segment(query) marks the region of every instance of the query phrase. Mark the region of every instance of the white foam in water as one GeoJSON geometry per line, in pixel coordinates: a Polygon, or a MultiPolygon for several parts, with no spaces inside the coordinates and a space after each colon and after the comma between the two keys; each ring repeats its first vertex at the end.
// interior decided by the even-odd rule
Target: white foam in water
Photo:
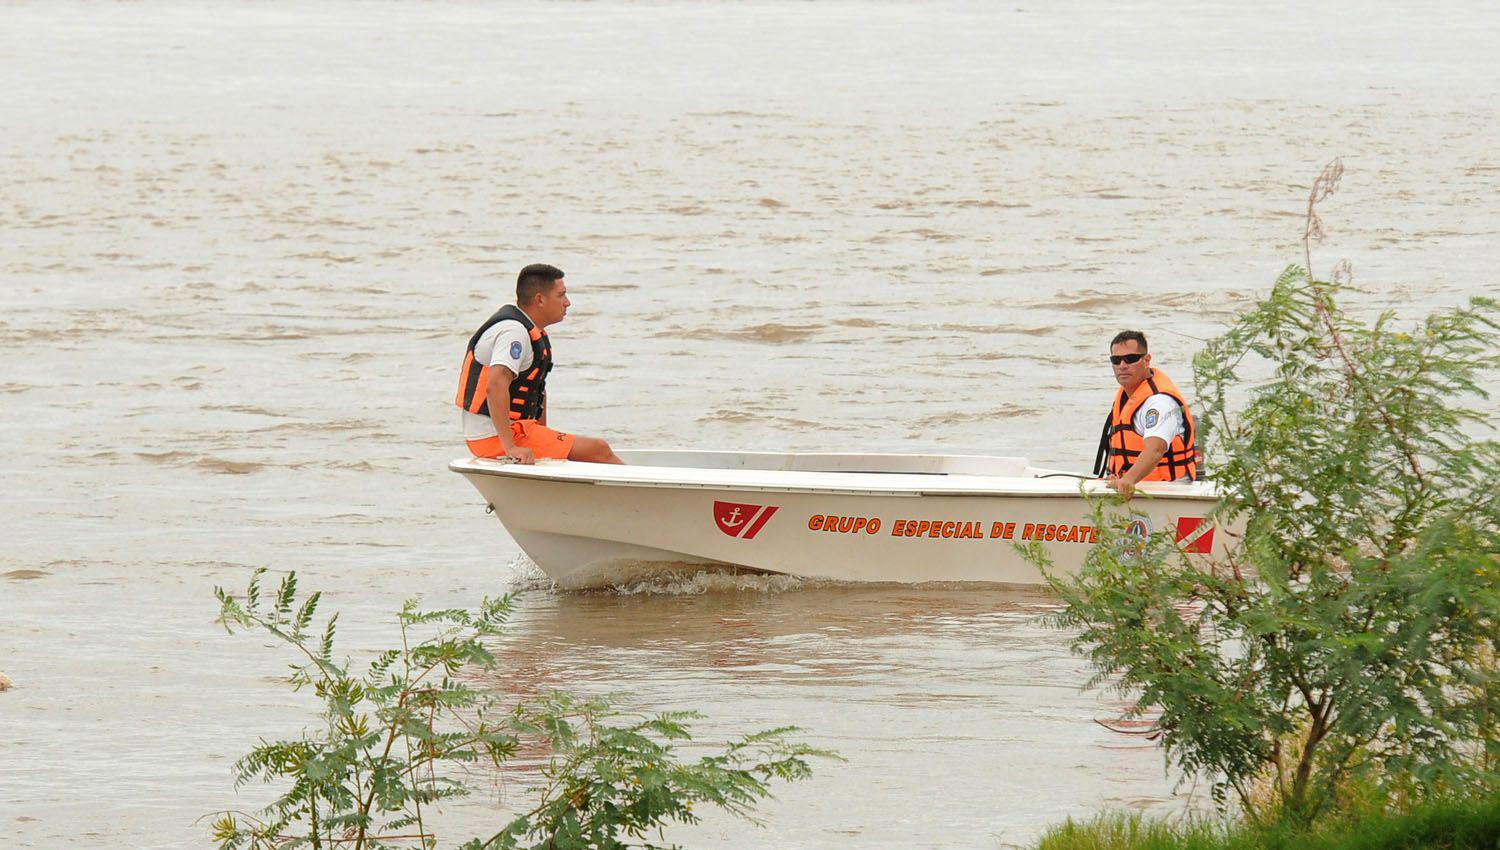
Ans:
{"type": "MultiPolygon", "coordinates": [[[[659,565],[658,571],[637,576],[635,580],[611,583],[609,592],[622,595],[650,594],[657,595],[697,595],[726,592],[752,592],[775,593],[818,586],[828,583],[788,575],[739,572],[711,569],[698,569],[693,572],[683,572],[685,565],[659,565]]],[[[648,569],[650,565],[639,565],[648,569]]]]}
{"type": "Polygon", "coordinates": [[[524,552],[520,552],[509,563],[506,568],[512,578],[510,584],[512,592],[533,591],[552,591],[557,589],[556,582],[550,577],[524,552]]]}
{"type": "Polygon", "coordinates": [[[715,567],[679,562],[628,561],[617,564],[606,571],[607,577],[602,585],[585,588],[569,588],[550,577],[523,551],[517,554],[507,565],[506,570],[510,577],[509,588],[514,592],[539,591],[549,593],[592,593],[616,595],[650,595],[679,596],[726,592],[756,592],[771,593],[844,584],[833,580],[810,579],[778,574],[766,574],[733,567],[715,567]]]}
{"type": "Polygon", "coordinates": [[[520,552],[507,565],[506,570],[510,577],[509,585],[512,592],[540,591],[550,593],[593,593],[617,595],[661,595],[668,596],[699,595],[708,593],[753,591],[775,593],[794,589],[826,586],[840,583],[827,580],[815,580],[777,574],[765,574],[732,567],[715,567],[679,562],[626,561],[610,566],[601,585],[587,588],[570,588],[549,577],[526,553],[520,552]]]}

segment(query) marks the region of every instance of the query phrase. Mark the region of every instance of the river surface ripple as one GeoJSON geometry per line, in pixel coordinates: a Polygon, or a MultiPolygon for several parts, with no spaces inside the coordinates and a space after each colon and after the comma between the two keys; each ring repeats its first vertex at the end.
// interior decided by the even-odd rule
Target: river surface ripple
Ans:
{"type": "MultiPolygon", "coordinates": [[[[296,571],[342,615],[344,649],[361,654],[392,642],[391,613],[411,594],[444,606],[526,585],[495,683],[518,695],[553,688],[625,694],[638,707],[704,710],[708,739],[790,722],[845,757],[764,807],[764,830],[715,816],[667,837],[694,846],[986,848],[1027,842],[1048,824],[1108,807],[1171,813],[1191,804],[1148,743],[1098,726],[1121,710],[1112,697],[1079,691],[1090,672],[1038,618],[1055,607],[1045,595],[997,588],[868,588],[760,579],[691,580],[589,595],[547,591],[447,460],[459,451],[450,389],[463,337],[503,299],[524,263],[547,260],[567,269],[575,310],[555,332],[554,421],[628,446],[1020,454],[1047,465],[1086,468],[1110,383],[1104,342],[1124,325],[1147,331],[1159,365],[1184,382],[1191,352],[1295,260],[1309,181],[1336,154],[1349,166],[1343,189],[1322,208],[1331,235],[1314,262],[1353,261],[1364,307],[1423,311],[1485,291],[1500,260],[1495,5],[1355,2],[1332,9],[1301,3],[409,3],[5,3],[0,9],[0,432],[5,450],[0,498],[0,669],[17,683],[0,701],[0,844],[26,848],[207,846],[207,811],[257,806],[267,789],[232,789],[229,764],[257,741],[316,725],[307,702],[276,683],[284,660],[255,637],[226,637],[212,624],[214,584],[240,589],[254,566],[296,571]]],[[[497,777],[443,816],[449,840],[484,832],[526,799],[524,777],[497,777]]]]}

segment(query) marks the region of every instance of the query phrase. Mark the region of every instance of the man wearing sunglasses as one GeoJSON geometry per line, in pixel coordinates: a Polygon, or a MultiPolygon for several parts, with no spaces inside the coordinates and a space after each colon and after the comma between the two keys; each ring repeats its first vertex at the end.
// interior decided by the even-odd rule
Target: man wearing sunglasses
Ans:
{"type": "Polygon", "coordinates": [[[1184,397],[1173,381],[1159,370],[1152,368],[1146,337],[1140,331],[1123,331],[1112,339],[1109,358],[1119,389],[1114,396],[1101,438],[1094,472],[1128,500],[1140,481],[1192,481],[1198,478],[1197,454],[1194,421],[1184,397]]]}

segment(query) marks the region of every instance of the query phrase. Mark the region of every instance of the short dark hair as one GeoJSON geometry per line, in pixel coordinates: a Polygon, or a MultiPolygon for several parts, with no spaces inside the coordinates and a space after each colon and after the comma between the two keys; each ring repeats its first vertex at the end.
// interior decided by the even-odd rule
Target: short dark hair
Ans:
{"type": "Polygon", "coordinates": [[[1138,343],[1141,351],[1146,352],[1149,350],[1146,338],[1142,332],[1131,330],[1125,330],[1117,334],[1112,340],[1110,344],[1110,348],[1127,341],[1134,341],[1138,343]]]}
{"type": "Polygon", "coordinates": [[[537,293],[550,288],[552,284],[564,277],[564,272],[560,269],[551,265],[538,263],[529,265],[522,269],[517,278],[516,291],[517,305],[523,305],[531,301],[537,293]]]}

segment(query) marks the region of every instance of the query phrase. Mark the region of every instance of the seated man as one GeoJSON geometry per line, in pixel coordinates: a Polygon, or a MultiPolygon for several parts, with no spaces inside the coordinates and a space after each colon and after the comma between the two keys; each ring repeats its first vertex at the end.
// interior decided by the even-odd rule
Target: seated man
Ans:
{"type": "Polygon", "coordinates": [[[548,428],[545,382],[553,364],[547,327],[563,319],[570,304],[561,270],[547,264],[532,264],[520,271],[516,288],[516,304],[504,306],[485,321],[469,340],[463,364],[455,403],[461,408],[467,446],[476,457],[509,457],[522,464],[534,464],[536,457],[605,463],[623,463],[603,439],[567,434],[548,428]]]}
{"type": "Polygon", "coordinates": [[[1112,403],[1101,438],[1094,474],[1109,479],[1109,485],[1128,499],[1140,481],[1192,481],[1198,478],[1195,424],[1184,397],[1169,377],[1152,367],[1145,336],[1140,331],[1123,331],[1112,340],[1109,357],[1119,389],[1112,397],[1112,403]]]}

